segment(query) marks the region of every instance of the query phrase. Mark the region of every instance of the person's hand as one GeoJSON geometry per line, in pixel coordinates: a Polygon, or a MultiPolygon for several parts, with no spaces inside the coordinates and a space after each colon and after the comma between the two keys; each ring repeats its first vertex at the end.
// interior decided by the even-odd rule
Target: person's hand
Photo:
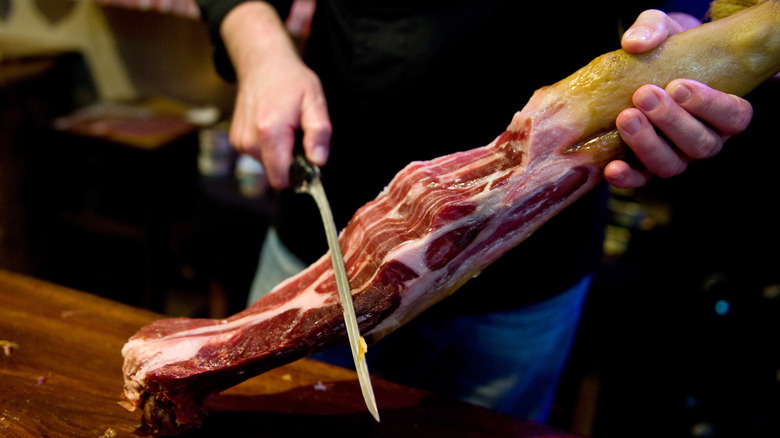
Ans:
{"type": "Polygon", "coordinates": [[[318,76],[303,63],[279,16],[273,8],[263,2],[248,2],[235,7],[225,18],[221,26],[221,33],[237,75],[238,90],[230,132],[230,141],[238,151],[252,155],[262,163],[271,185],[278,189],[289,187],[289,168],[291,163],[296,131],[300,128],[303,132],[303,146],[308,159],[320,166],[324,165],[328,158],[332,128],[322,87],[318,76]]]}
{"type": "MultiPolygon", "coordinates": [[[[619,188],[635,188],[644,185],[652,175],[669,177],[681,174],[692,160],[712,157],[721,151],[724,143],[728,138],[745,130],[750,123],[753,113],[752,106],[743,98],[720,92],[693,80],[676,79],[663,88],[648,84],[639,88],[632,96],[634,107],[624,110],[618,115],[616,123],[619,134],[642,164],[644,169],[633,168],[623,160],[609,162],[604,171],[606,181],[619,188]]],[[[624,35],[622,41],[623,49],[634,54],[651,50],[660,44],[669,36],[699,24],[697,20],[683,14],[669,16],[658,10],[650,10],[642,13],[624,35]]]]}

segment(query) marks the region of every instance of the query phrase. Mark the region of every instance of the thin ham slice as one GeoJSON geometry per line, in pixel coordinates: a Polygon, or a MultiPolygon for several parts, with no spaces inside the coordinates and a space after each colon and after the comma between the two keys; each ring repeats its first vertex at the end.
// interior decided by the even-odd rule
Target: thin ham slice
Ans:
{"type": "MultiPolygon", "coordinates": [[[[613,126],[616,115],[629,105],[633,90],[649,82],[662,86],[678,76],[696,79],[728,92],[744,94],[780,70],[780,0],[767,1],[730,17],[675,36],[654,52],[638,56],[619,51],[605,54],[568,78],[536,92],[525,108],[514,116],[507,130],[486,146],[406,166],[376,199],[359,209],[340,236],[359,325],[370,341],[376,341],[454,291],[541,226],[544,222],[602,181],[603,165],[621,154],[624,148],[613,126]]],[[[244,311],[222,320],[173,318],[159,320],[139,330],[123,347],[126,405],[130,410],[143,406],[145,421],[169,432],[199,424],[205,414],[203,406],[208,397],[258,374],[345,340],[346,331],[328,253],[297,276],[290,278],[244,311]]]]}

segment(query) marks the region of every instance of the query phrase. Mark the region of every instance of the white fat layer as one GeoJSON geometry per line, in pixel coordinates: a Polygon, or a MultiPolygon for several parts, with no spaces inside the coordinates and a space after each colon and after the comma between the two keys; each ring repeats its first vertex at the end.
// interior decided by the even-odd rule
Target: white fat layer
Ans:
{"type": "MultiPolygon", "coordinates": [[[[496,193],[486,190],[473,198],[480,206],[476,213],[451,222],[432,232],[426,233],[422,238],[400,245],[387,255],[386,261],[396,260],[416,271],[420,277],[407,282],[406,289],[402,292],[400,305],[392,315],[373,328],[371,332],[381,332],[388,326],[398,324],[396,315],[403,315],[410,313],[430,296],[436,295],[437,291],[446,289],[454,279],[462,278],[463,273],[480,272],[483,260],[497,258],[508,247],[514,246],[514,241],[521,240],[543,221],[545,217],[538,217],[526,223],[516,234],[494,242],[475,258],[458,257],[446,267],[436,272],[429,271],[424,260],[426,249],[437,237],[458,227],[467,221],[473,221],[478,216],[488,215],[492,217],[491,222],[469,246],[479,244],[486,236],[490,236],[503,221],[502,216],[510,211],[501,207],[516,205],[517,200],[505,198],[506,193],[496,193]],[[453,264],[457,267],[454,271],[450,270],[453,264]]],[[[509,185],[517,187],[528,185],[535,187],[542,187],[548,184],[553,184],[561,178],[559,165],[543,161],[535,166],[532,172],[519,173],[516,177],[522,179],[513,181],[509,185]]],[[[577,163],[578,157],[569,157],[570,167],[577,163]]],[[[490,176],[491,180],[504,176],[498,173],[490,176]]],[[[554,208],[556,211],[562,209],[563,204],[554,208]]],[[[527,197],[534,193],[524,192],[527,197]]],[[[529,210],[533,210],[536,206],[529,206],[529,210]]],[[[580,191],[589,189],[580,187],[580,191]]]]}
{"type": "Polygon", "coordinates": [[[244,317],[231,321],[223,320],[218,324],[177,332],[168,336],[155,339],[151,338],[138,338],[130,340],[123,348],[122,353],[124,357],[133,356],[137,368],[130,378],[141,383],[149,373],[163,366],[188,360],[194,357],[207,344],[224,342],[234,336],[241,330],[253,325],[259,324],[290,310],[297,309],[302,313],[309,309],[323,307],[331,295],[315,292],[316,286],[333,274],[329,269],[323,273],[318,279],[290,300],[283,303],[279,307],[259,313],[249,313],[244,317]]]}
{"type": "MultiPolygon", "coordinates": [[[[441,274],[436,274],[427,267],[425,260],[427,249],[435,239],[451,231],[460,227],[465,223],[474,221],[485,216],[491,216],[497,211],[497,204],[501,203],[503,195],[486,189],[471,199],[481,206],[475,213],[450,222],[434,230],[424,234],[421,238],[405,242],[388,253],[383,264],[387,263],[391,260],[395,260],[403,264],[417,273],[418,277],[408,281],[402,293],[400,306],[396,313],[404,314],[410,306],[415,306],[421,297],[428,295],[425,291],[435,291],[442,287],[441,282],[457,276],[453,275],[443,278],[446,272],[452,273],[450,264],[446,267],[440,270],[441,274]]],[[[491,235],[496,227],[500,225],[501,220],[493,220],[480,234],[484,236],[491,235]]],[[[455,272],[466,271],[472,269],[470,261],[461,259],[455,272]]],[[[491,181],[505,174],[492,174],[488,180],[491,181]]],[[[472,244],[476,244],[483,239],[477,238],[472,244]]]]}
{"type": "MultiPolygon", "coordinates": [[[[137,367],[126,374],[135,382],[142,383],[149,373],[163,366],[192,359],[206,344],[224,342],[237,334],[237,330],[261,323],[290,310],[297,309],[300,314],[309,309],[323,307],[333,297],[329,294],[316,293],[315,287],[332,276],[332,269],[324,271],[318,279],[291,299],[283,303],[279,307],[259,313],[251,313],[232,321],[224,320],[216,324],[180,332],[156,339],[134,339],[128,342],[123,349],[123,356],[137,367]]],[[[454,276],[443,277],[445,270],[440,274],[430,272],[425,263],[426,248],[435,239],[479,215],[495,214],[504,202],[511,202],[512,192],[498,191],[494,193],[487,189],[473,198],[485,197],[478,201],[480,208],[472,215],[447,224],[426,234],[419,239],[403,243],[388,254],[383,263],[396,259],[416,272],[420,277],[409,282],[401,300],[401,306],[395,314],[409,311],[407,307],[415,305],[421,297],[433,294],[454,276]]],[[[467,169],[459,168],[456,172],[436,176],[435,182],[428,178],[425,172],[408,175],[419,179],[404,196],[408,199],[422,198],[431,188],[430,184],[453,187],[461,183],[459,178],[467,169]]],[[[522,173],[520,178],[527,179],[520,186],[526,183],[538,184],[556,175],[555,166],[542,164],[529,173],[522,173]]],[[[474,261],[459,259],[459,271],[466,270],[470,272],[476,265],[474,261]]],[[[479,167],[487,164],[491,159],[490,155],[470,165],[479,167]]],[[[481,235],[488,235],[499,225],[493,222],[481,235]]],[[[494,174],[486,177],[485,182],[490,182],[504,175],[494,174]]],[[[392,209],[388,218],[399,217],[398,210],[392,209]]],[[[360,229],[361,233],[370,234],[371,225],[360,229]]],[[[297,275],[275,289],[283,288],[290,281],[296,281],[297,275]]],[[[346,248],[345,256],[359,249],[346,248]]],[[[381,202],[367,208],[381,208],[381,202]]],[[[508,184],[518,188],[518,181],[508,184]]],[[[380,196],[387,196],[389,191],[385,190],[380,196]]]]}

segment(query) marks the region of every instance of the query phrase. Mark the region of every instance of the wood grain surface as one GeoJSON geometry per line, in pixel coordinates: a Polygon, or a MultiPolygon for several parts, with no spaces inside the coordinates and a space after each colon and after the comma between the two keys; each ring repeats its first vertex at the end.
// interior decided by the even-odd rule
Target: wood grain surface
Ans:
{"type": "MultiPolygon", "coordinates": [[[[119,405],[123,386],[121,349],[127,339],[144,325],[163,316],[92,295],[0,270],[0,436],[9,438],[46,437],[136,437],[150,434],[140,429],[140,412],[130,412],[119,405]]],[[[374,378],[373,382],[382,421],[377,424],[364,406],[355,372],[312,360],[303,359],[260,375],[222,393],[209,403],[209,414],[201,429],[187,433],[188,437],[295,437],[329,432],[345,437],[573,437],[569,434],[537,423],[514,419],[494,412],[374,378]]]]}

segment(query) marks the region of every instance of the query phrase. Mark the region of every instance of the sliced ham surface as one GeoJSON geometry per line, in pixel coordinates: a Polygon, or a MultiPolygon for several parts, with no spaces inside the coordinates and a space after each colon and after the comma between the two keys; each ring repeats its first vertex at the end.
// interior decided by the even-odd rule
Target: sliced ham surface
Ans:
{"type": "MultiPolygon", "coordinates": [[[[475,275],[541,225],[549,217],[600,181],[600,169],[586,161],[584,154],[572,154],[566,159],[547,160],[545,154],[524,150],[519,133],[509,132],[485,147],[442,157],[428,162],[414,162],[400,172],[383,193],[359,210],[339,236],[361,331],[372,341],[395,329],[475,275]],[[522,190],[529,185],[534,191],[522,190]]],[[[206,397],[234,385],[247,378],[342,341],[347,336],[330,260],[327,254],[307,269],[281,284],[244,311],[222,320],[176,318],[159,320],[141,329],[124,347],[126,384],[125,397],[136,406],[149,394],[162,394],[180,409],[176,419],[190,421],[201,415],[196,408],[206,397]],[[193,412],[193,418],[184,415],[193,412]]]]}
{"type": "MultiPolygon", "coordinates": [[[[564,80],[536,92],[526,106],[514,116],[507,130],[487,145],[424,162],[414,162],[402,169],[378,197],[358,210],[339,236],[361,331],[369,341],[377,341],[451,293],[538,229],[543,223],[602,181],[603,165],[622,154],[623,145],[614,129],[615,116],[630,104],[632,91],[648,82],[663,85],[680,76],[696,79],[725,91],[744,94],[780,70],[780,2],[772,0],[735,15],[672,37],[659,50],[638,56],[619,51],[606,54],[564,80]]],[[[347,339],[329,253],[302,272],[289,279],[242,312],[221,320],[175,318],[159,320],[139,330],[123,347],[126,408],[144,408],[145,421],[162,430],[198,426],[205,413],[203,406],[208,397],[249,378],[347,339]]]]}

